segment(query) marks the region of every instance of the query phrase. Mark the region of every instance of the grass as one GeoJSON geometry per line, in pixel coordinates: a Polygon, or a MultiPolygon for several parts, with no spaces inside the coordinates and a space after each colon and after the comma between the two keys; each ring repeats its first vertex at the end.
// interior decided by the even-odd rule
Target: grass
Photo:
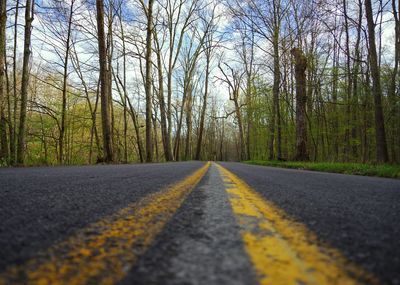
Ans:
{"type": "Polygon", "coordinates": [[[316,162],[305,162],[283,161],[271,161],[253,160],[248,161],[244,161],[244,163],[267,166],[307,170],[328,172],[348,174],[368,176],[374,176],[400,179],[400,165],[378,164],[349,163],[316,162]]]}

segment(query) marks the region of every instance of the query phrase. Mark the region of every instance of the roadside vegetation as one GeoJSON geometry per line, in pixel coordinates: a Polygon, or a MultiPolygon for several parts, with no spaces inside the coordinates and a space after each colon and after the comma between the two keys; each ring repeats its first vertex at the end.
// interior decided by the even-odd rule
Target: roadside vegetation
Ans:
{"type": "Polygon", "coordinates": [[[347,163],[325,162],[306,162],[284,161],[273,161],[253,160],[245,161],[245,163],[250,164],[276,167],[298,169],[302,169],[306,170],[328,172],[348,174],[368,176],[374,176],[400,179],[400,165],[380,164],[347,163]]]}

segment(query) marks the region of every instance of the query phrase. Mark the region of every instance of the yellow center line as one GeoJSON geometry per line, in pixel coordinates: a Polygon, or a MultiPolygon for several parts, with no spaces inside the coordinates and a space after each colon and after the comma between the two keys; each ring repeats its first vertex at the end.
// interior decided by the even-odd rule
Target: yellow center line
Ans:
{"type": "Polygon", "coordinates": [[[122,279],[136,261],[144,252],[170,219],[196,185],[208,170],[210,163],[208,163],[188,177],[162,191],[149,195],[140,201],[120,210],[116,213],[97,222],[78,232],[73,236],[41,253],[37,258],[30,260],[19,266],[10,267],[0,274],[0,284],[13,284],[17,283],[30,284],[113,284],[122,279]]]}
{"type": "Polygon", "coordinates": [[[260,284],[287,285],[294,284],[298,285],[305,284],[360,284],[364,283],[373,284],[379,283],[375,277],[347,260],[340,252],[319,241],[317,237],[303,225],[291,219],[280,209],[272,203],[266,200],[243,181],[222,166],[217,165],[224,182],[232,208],[238,222],[245,247],[253,265],[260,284]]]}

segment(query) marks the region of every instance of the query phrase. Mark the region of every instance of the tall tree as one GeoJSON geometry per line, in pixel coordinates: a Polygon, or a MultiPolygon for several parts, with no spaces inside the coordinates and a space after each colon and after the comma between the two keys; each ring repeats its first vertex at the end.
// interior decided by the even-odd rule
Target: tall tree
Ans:
{"type": "Polygon", "coordinates": [[[63,71],[62,99],[61,122],[61,126],[59,140],[59,163],[62,164],[64,163],[64,138],[66,126],[67,106],[67,88],[68,72],[69,54],[70,56],[71,38],[72,24],[74,9],[75,0],[71,0],[69,10],[67,17],[67,26],[65,42],[64,66],[63,71]]]}
{"type": "Polygon", "coordinates": [[[181,106],[181,110],[178,122],[177,133],[174,148],[174,155],[177,160],[179,159],[180,141],[180,135],[182,127],[182,119],[185,112],[186,118],[186,126],[185,153],[184,159],[190,159],[191,139],[192,125],[193,97],[195,90],[195,71],[198,65],[200,56],[204,49],[204,43],[213,26],[214,16],[214,10],[209,19],[203,18],[203,30],[200,32],[197,27],[193,27],[193,33],[190,39],[190,42],[185,50],[182,66],[184,74],[183,77],[183,93],[181,106]]]}
{"type": "Polygon", "coordinates": [[[351,135],[352,143],[351,141],[352,149],[352,156],[353,160],[358,158],[358,147],[356,142],[358,133],[359,132],[357,127],[358,123],[358,114],[359,88],[360,90],[359,82],[359,78],[361,55],[360,45],[361,45],[362,20],[363,16],[363,8],[362,1],[360,0],[358,2],[358,19],[356,25],[357,34],[356,38],[355,51],[355,60],[353,64],[353,71],[352,69],[353,76],[352,80],[353,82],[352,84],[353,90],[351,106],[352,104],[352,126],[351,135]]]}
{"type": "Polygon", "coordinates": [[[209,89],[210,66],[211,59],[212,55],[213,43],[213,33],[209,33],[211,34],[207,35],[207,40],[205,41],[204,54],[205,52],[206,61],[205,76],[204,91],[203,102],[201,110],[199,127],[195,158],[196,160],[200,160],[202,143],[203,139],[204,127],[205,119],[207,104],[209,89]]]}
{"type": "Polygon", "coordinates": [[[146,162],[152,162],[153,158],[153,149],[152,126],[152,77],[151,73],[152,59],[152,44],[153,22],[153,6],[154,0],[149,0],[148,4],[147,13],[147,24],[146,47],[146,53],[145,57],[146,63],[145,87],[146,105],[146,162]]]}
{"type": "Polygon", "coordinates": [[[270,160],[275,158],[274,146],[275,136],[275,127],[278,126],[277,139],[277,158],[278,160],[282,159],[281,142],[281,125],[279,99],[279,91],[281,79],[280,76],[280,61],[279,42],[280,38],[281,16],[281,1],[277,0],[273,0],[273,9],[272,20],[270,25],[272,30],[273,60],[273,95],[272,118],[270,128],[269,151],[269,158],[270,160]]]}
{"type": "Polygon", "coordinates": [[[6,127],[4,110],[5,100],[5,57],[6,35],[6,28],[7,16],[6,9],[7,5],[6,0],[0,0],[0,133],[1,138],[0,147],[0,160],[8,160],[8,146],[6,134],[6,127]]]}
{"type": "Polygon", "coordinates": [[[173,75],[183,44],[185,35],[193,20],[193,16],[198,9],[199,3],[202,1],[196,0],[189,1],[187,0],[167,0],[167,5],[165,5],[166,19],[163,25],[167,24],[167,30],[169,41],[167,56],[168,57],[166,74],[167,78],[167,110],[168,132],[168,140],[167,144],[171,149],[169,152],[172,157],[172,107],[173,79],[173,75]],[[188,6],[187,11],[185,11],[185,6],[188,6]]]}
{"type": "Polygon", "coordinates": [[[20,0],[16,0],[15,12],[14,19],[14,32],[13,37],[14,35],[13,46],[13,102],[12,111],[10,106],[9,118],[10,138],[10,164],[13,165],[16,163],[17,147],[17,115],[18,103],[17,96],[18,98],[17,89],[17,55],[18,33],[18,26],[19,10],[19,6],[20,0]]]}
{"type": "Polygon", "coordinates": [[[219,63],[219,68],[223,75],[224,76],[221,80],[227,84],[229,89],[229,98],[234,104],[234,111],[238,125],[239,135],[239,160],[243,160],[246,156],[245,149],[245,141],[244,136],[243,123],[240,100],[239,96],[244,73],[237,70],[225,63],[225,69],[219,63]],[[230,72],[229,73],[225,70],[226,69],[230,72]]]}
{"type": "Polygon", "coordinates": [[[307,149],[307,133],[306,110],[307,99],[306,86],[306,79],[307,59],[303,53],[303,51],[298,48],[293,48],[291,52],[294,58],[295,64],[296,93],[296,149],[295,160],[304,161],[309,159],[309,155],[307,149]]]}
{"type": "Polygon", "coordinates": [[[25,161],[25,146],[26,128],[27,106],[28,96],[29,74],[29,64],[31,53],[31,45],[32,23],[34,19],[35,0],[27,0],[25,7],[25,20],[24,39],[23,66],[22,70],[21,89],[20,117],[18,138],[17,155],[17,162],[19,165],[23,165],[25,161]]]}
{"type": "Polygon", "coordinates": [[[218,44],[215,38],[215,34],[217,30],[217,26],[216,15],[215,10],[217,9],[217,5],[215,3],[210,14],[210,20],[202,17],[202,21],[205,27],[208,31],[205,35],[203,42],[204,47],[203,48],[204,53],[206,62],[205,74],[204,87],[204,92],[202,100],[202,104],[200,112],[200,118],[196,148],[195,159],[200,161],[201,155],[201,151],[203,139],[204,128],[206,112],[207,108],[207,104],[209,96],[209,85],[211,69],[211,62],[214,51],[218,44]]]}
{"type": "Polygon", "coordinates": [[[399,0],[396,8],[396,0],[392,0],[392,11],[394,16],[395,22],[395,36],[394,67],[392,73],[388,96],[390,100],[390,104],[391,108],[390,115],[392,118],[391,142],[392,142],[391,158],[392,162],[399,162],[399,158],[396,154],[396,145],[399,145],[399,137],[396,143],[396,134],[400,137],[400,128],[398,122],[398,118],[400,118],[400,110],[399,105],[396,101],[396,84],[398,85],[399,81],[399,77],[400,51],[400,2],[399,0]]]}
{"type": "Polygon", "coordinates": [[[168,137],[168,134],[166,104],[164,94],[164,75],[163,71],[162,52],[162,46],[159,41],[158,36],[157,29],[155,28],[153,29],[154,37],[154,41],[155,51],[157,59],[158,86],[158,92],[157,92],[159,104],[160,111],[160,115],[161,133],[165,159],[167,161],[173,160],[173,157],[171,151],[170,141],[168,137]]]}
{"type": "Polygon", "coordinates": [[[113,161],[113,152],[111,132],[110,115],[110,104],[109,100],[111,97],[111,88],[110,86],[111,82],[110,78],[111,74],[110,66],[108,66],[106,42],[104,26],[104,0],[96,0],[97,16],[97,30],[99,54],[100,76],[101,98],[101,106],[102,122],[103,138],[104,158],[104,162],[109,163],[113,161]]]}
{"type": "Polygon", "coordinates": [[[382,99],[381,78],[380,69],[378,64],[378,60],[375,37],[375,28],[374,17],[371,0],[365,0],[365,6],[368,29],[369,55],[370,69],[372,80],[372,90],[374,98],[375,123],[376,141],[376,157],[377,161],[382,162],[388,162],[388,154],[386,138],[384,117],[383,116],[382,99]]]}
{"type": "Polygon", "coordinates": [[[351,105],[352,83],[351,60],[350,41],[350,37],[349,18],[347,10],[347,0],[343,0],[344,26],[346,39],[345,44],[346,48],[345,49],[347,59],[346,60],[346,72],[347,76],[346,81],[346,116],[345,139],[345,146],[344,150],[345,156],[345,160],[348,161],[350,157],[350,131],[351,105]]]}

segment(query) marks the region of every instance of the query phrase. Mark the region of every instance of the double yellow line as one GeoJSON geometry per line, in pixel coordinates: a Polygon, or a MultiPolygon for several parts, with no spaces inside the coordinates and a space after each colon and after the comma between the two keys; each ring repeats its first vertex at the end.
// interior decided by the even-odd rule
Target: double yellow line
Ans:
{"type": "Polygon", "coordinates": [[[114,284],[123,278],[137,259],[148,247],[170,219],[196,185],[208,170],[210,163],[206,163],[205,165],[188,177],[174,185],[162,191],[152,194],[140,201],[132,204],[111,216],[91,225],[65,241],[54,246],[37,258],[33,259],[22,265],[12,267],[0,274],[0,284],[38,284],[42,285],[51,284],[114,284]]]}
{"type": "MultiPolygon", "coordinates": [[[[38,257],[18,266],[13,266],[0,274],[0,284],[14,284],[18,283],[29,284],[115,284],[125,276],[138,259],[147,249],[208,170],[210,163],[206,163],[203,167],[178,183],[128,206],[109,217],[103,219],[78,232],[73,236],[42,253],[38,257]]],[[[244,246],[253,266],[260,284],[286,285],[291,284],[356,284],[362,283],[374,284],[379,283],[373,276],[351,263],[338,251],[320,243],[315,235],[304,226],[295,222],[280,209],[266,200],[239,178],[218,164],[217,166],[223,180],[228,197],[242,236],[244,246]]]]}
{"type": "Polygon", "coordinates": [[[353,284],[378,284],[377,280],[370,274],[350,262],[337,250],[320,243],[315,235],[304,226],[294,221],[272,203],[266,200],[243,181],[223,167],[218,165],[231,205],[241,232],[245,248],[255,269],[259,283],[263,285],[313,284],[317,285],[332,284],[342,285],[353,284]]]}

